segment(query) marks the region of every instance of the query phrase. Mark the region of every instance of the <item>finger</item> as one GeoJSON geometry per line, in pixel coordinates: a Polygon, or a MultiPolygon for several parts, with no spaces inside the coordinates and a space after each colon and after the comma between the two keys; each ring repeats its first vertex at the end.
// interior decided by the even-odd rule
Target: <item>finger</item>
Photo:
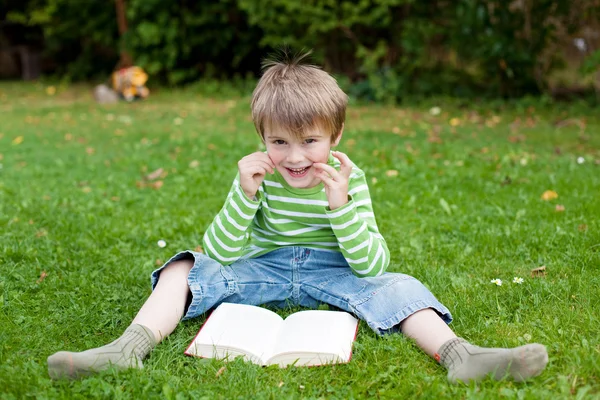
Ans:
{"type": "Polygon", "coordinates": [[[263,160],[253,160],[245,162],[241,166],[242,170],[247,170],[248,168],[259,167],[270,173],[274,173],[274,167],[269,163],[263,160]]]}
{"type": "Polygon", "coordinates": [[[352,170],[352,163],[348,156],[344,153],[339,151],[335,151],[331,154],[340,161],[340,170],[343,174],[344,176],[349,177],[352,170]]]}
{"type": "Polygon", "coordinates": [[[323,172],[321,172],[317,174],[317,176],[326,186],[331,187],[334,185],[335,185],[335,181],[325,173],[323,172]]]}
{"type": "Polygon", "coordinates": [[[271,159],[266,153],[262,152],[254,152],[242,158],[240,161],[252,161],[261,160],[266,162],[273,165],[274,167],[274,164],[271,159]]]}
{"type": "Polygon", "coordinates": [[[339,172],[333,167],[327,164],[321,163],[315,163],[316,167],[320,170],[325,172],[330,175],[329,176],[335,180],[335,179],[339,179],[339,172]]]}

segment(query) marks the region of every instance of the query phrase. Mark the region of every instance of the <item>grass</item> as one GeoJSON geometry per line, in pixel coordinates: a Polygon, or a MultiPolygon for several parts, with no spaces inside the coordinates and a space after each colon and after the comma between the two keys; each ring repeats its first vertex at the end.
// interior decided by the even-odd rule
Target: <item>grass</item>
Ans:
{"type": "Polygon", "coordinates": [[[548,346],[551,361],[542,375],[526,383],[484,381],[470,386],[449,386],[443,369],[400,334],[379,338],[362,323],[351,364],[319,368],[262,368],[236,360],[218,375],[222,362],[184,357],[183,351],[202,323],[202,319],[185,322],[150,355],[143,370],[109,371],[80,381],[51,381],[47,374],[45,357],[59,350],[80,350],[105,344],[122,333],[150,293],[149,273],[177,250],[196,247],[227,193],[238,159],[260,147],[249,116],[248,98],[207,98],[193,91],[161,91],[142,103],[96,106],[86,87],[59,87],[56,94],[41,84],[0,84],[0,397],[4,399],[37,398],[439,398],[600,398],[600,267],[600,119],[597,111],[582,105],[542,104],[532,100],[513,103],[463,104],[448,100],[395,107],[351,105],[341,148],[370,176],[374,207],[393,258],[389,270],[411,274],[423,281],[454,314],[453,330],[480,346],[514,346],[537,341],[548,346]],[[147,183],[142,177],[162,167],[163,173],[159,179],[147,183]],[[532,278],[530,270],[546,265],[546,276],[532,278]],[[546,190],[556,191],[558,198],[544,202],[541,197],[546,190]],[[432,106],[442,107],[439,116],[429,112],[432,106]],[[500,287],[489,282],[498,277],[505,282],[500,287]],[[524,277],[523,284],[512,284],[513,277],[524,277]],[[156,245],[160,238],[168,243],[164,249],[156,245]]]}

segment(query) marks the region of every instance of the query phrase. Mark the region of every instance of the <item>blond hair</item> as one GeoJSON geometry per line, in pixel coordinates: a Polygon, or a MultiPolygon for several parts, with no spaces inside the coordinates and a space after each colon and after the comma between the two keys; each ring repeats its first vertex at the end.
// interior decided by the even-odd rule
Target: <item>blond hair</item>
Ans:
{"type": "Polygon", "coordinates": [[[294,137],[302,138],[307,130],[318,127],[330,134],[332,143],[338,137],[342,130],[345,119],[347,103],[347,95],[341,90],[333,77],[315,65],[306,64],[302,62],[311,52],[307,52],[293,56],[283,49],[280,57],[268,60],[263,63],[264,72],[253,93],[251,102],[252,116],[258,134],[264,139],[265,127],[277,126],[289,130],[294,137]]]}

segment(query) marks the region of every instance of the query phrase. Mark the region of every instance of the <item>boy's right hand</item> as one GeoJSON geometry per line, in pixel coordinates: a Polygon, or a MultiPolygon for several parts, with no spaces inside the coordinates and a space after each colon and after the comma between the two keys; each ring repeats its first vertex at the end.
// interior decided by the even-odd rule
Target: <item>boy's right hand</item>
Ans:
{"type": "Polygon", "coordinates": [[[258,189],[262,183],[267,172],[271,174],[274,174],[275,165],[267,154],[263,152],[256,152],[242,158],[238,163],[240,186],[247,196],[251,199],[255,196],[258,189]]]}

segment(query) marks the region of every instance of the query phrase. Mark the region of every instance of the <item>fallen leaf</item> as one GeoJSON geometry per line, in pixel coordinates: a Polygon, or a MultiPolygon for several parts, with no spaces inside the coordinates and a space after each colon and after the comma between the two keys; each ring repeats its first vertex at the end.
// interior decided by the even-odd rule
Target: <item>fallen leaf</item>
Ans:
{"type": "Polygon", "coordinates": [[[120,201],[120,198],[116,196],[112,196],[110,199],[111,201],[116,202],[120,201]]]}
{"type": "Polygon", "coordinates": [[[155,264],[157,266],[161,266],[165,263],[162,260],[158,259],[156,259],[155,264]]]}
{"type": "Polygon", "coordinates": [[[210,150],[215,150],[217,148],[214,144],[210,143],[211,144],[208,144],[207,148],[210,150]]]}
{"type": "Polygon", "coordinates": [[[542,194],[541,199],[545,201],[549,201],[557,198],[558,196],[558,195],[555,191],[551,190],[547,190],[542,194]]]}
{"type": "Polygon", "coordinates": [[[536,278],[534,277],[539,277],[546,276],[546,266],[540,266],[542,267],[535,268],[531,270],[531,277],[536,278]]]}
{"type": "Polygon", "coordinates": [[[39,284],[40,283],[47,277],[47,275],[46,271],[42,271],[40,275],[40,276],[36,282],[39,284]]]}
{"type": "Polygon", "coordinates": [[[91,147],[87,147],[86,149],[86,153],[89,155],[91,155],[95,153],[95,149],[91,147]]]}
{"type": "Polygon", "coordinates": [[[22,136],[17,136],[12,140],[12,144],[14,145],[18,145],[22,143],[24,139],[24,137],[22,136]]]}
{"type": "Polygon", "coordinates": [[[578,230],[581,232],[583,232],[587,231],[588,227],[587,224],[581,224],[578,226],[578,230]]]}
{"type": "Polygon", "coordinates": [[[160,178],[164,171],[164,169],[162,168],[158,168],[158,169],[148,174],[143,178],[148,181],[153,181],[159,178],[160,178]]]}
{"type": "Polygon", "coordinates": [[[35,236],[38,238],[42,237],[47,236],[48,233],[47,232],[45,229],[40,229],[40,230],[36,232],[35,236]]]}
{"type": "Polygon", "coordinates": [[[398,176],[399,172],[396,170],[387,170],[386,172],[386,176],[390,177],[394,177],[398,176]]]}
{"type": "Polygon", "coordinates": [[[392,132],[395,134],[399,134],[400,132],[400,128],[396,126],[392,128],[392,132]]]}
{"type": "Polygon", "coordinates": [[[64,139],[67,141],[71,141],[73,139],[73,135],[71,133],[67,133],[64,135],[64,139]]]}
{"type": "Polygon", "coordinates": [[[454,127],[459,125],[460,123],[460,119],[455,117],[455,118],[450,119],[449,124],[454,127]]]}
{"type": "Polygon", "coordinates": [[[565,210],[565,206],[563,205],[557,204],[555,208],[555,211],[558,212],[564,212],[565,210]]]}
{"type": "Polygon", "coordinates": [[[157,180],[159,181],[156,181],[149,185],[154,189],[160,189],[163,185],[164,182],[161,180],[157,180]]]}
{"type": "Polygon", "coordinates": [[[224,366],[220,368],[217,372],[215,376],[215,377],[219,377],[226,369],[226,366],[224,366]]]}
{"type": "Polygon", "coordinates": [[[199,245],[193,250],[196,252],[200,253],[204,253],[203,249],[201,245],[199,245]]]}
{"type": "Polygon", "coordinates": [[[51,96],[53,96],[56,92],[56,87],[52,86],[48,86],[46,89],[46,93],[51,96]]]}

